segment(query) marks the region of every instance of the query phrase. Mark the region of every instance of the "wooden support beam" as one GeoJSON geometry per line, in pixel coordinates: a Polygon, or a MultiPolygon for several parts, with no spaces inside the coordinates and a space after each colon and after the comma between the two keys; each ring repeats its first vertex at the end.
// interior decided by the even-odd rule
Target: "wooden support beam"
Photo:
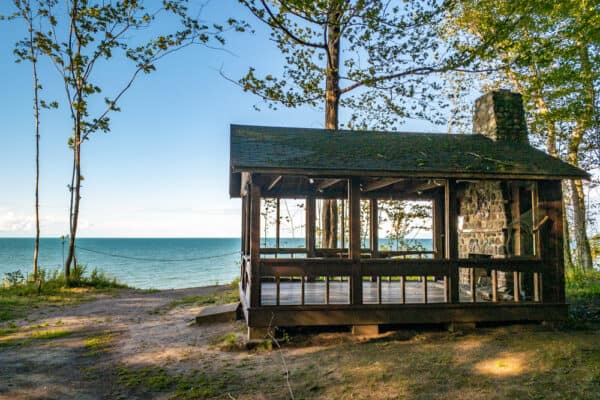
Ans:
{"type": "Polygon", "coordinates": [[[260,304],[260,290],[261,286],[260,281],[260,221],[261,217],[260,213],[261,209],[260,205],[261,201],[261,191],[259,186],[254,183],[250,184],[250,218],[249,222],[250,234],[250,250],[251,280],[250,307],[258,307],[260,304]]]}
{"type": "Polygon", "coordinates": [[[371,258],[378,258],[379,254],[378,221],[378,206],[377,199],[370,199],[370,229],[369,234],[370,244],[371,258]]]}
{"type": "Polygon", "coordinates": [[[319,190],[321,191],[326,189],[334,185],[343,180],[344,179],[339,179],[335,178],[337,179],[325,179],[316,185],[318,191],[319,190]]]}
{"type": "Polygon", "coordinates": [[[433,225],[432,229],[433,237],[433,249],[435,253],[433,258],[439,259],[444,258],[444,223],[445,219],[444,206],[444,195],[443,191],[438,192],[433,200],[433,204],[432,211],[433,209],[432,221],[433,225]]]}
{"type": "Polygon", "coordinates": [[[404,181],[404,179],[398,178],[383,178],[368,182],[363,185],[363,192],[367,192],[376,190],[381,189],[394,184],[400,182],[404,181]]]}
{"type": "Polygon", "coordinates": [[[348,187],[348,200],[349,222],[350,231],[349,250],[349,259],[352,260],[352,305],[362,304],[362,274],[360,260],[360,200],[361,194],[359,178],[354,177],[350,179],[348,187]]]}
{"type": "Polygon", "coordinates": [[[251,179],[251,174],[248,172],[242,172],[241,175],[241,181],[240,192],[242,197],[247,195],[249,191],[248,191],[251,179]]]}
{"type": "Polygon", "coordinates": [[[267,187],[267,191],[268,191],[272,190],[282,179],[283,177],[282,175],[278,175],[280,176],[275,177],[267,187]]]}
{"type": "Polygon", "coordinates": [[[276,202],[276,240],[275,247],[277,252],[276,254],[276,258],[280,247],[280,232],[281,220],[280,209],[281,203],[280,205],[281,199],[277,197],[276,202]]]}
{"type": "Polygon", "coordinates": [[[316,201],[314,197],[310,196],[306,198],[305,217],[305,229],[306,241],[307,257],[315,257],[316,237],[316,201]]]}
{"type": "Polygon", "coordinates": [[[540,217],[548,216],[548,221],[540,227],[539,236],[540,255],[542,259],[547,266],[547,271],[543,275],[542,296],[543,302],[561,303],[565,303],[565,285],[564,270],[563,247],[563,227],[562,192],[561,183],[559,180],[547,181],[539,181],[537,190],[539,199],[539,203],[540,217]]]}
{"type": "Polygon", "coordinates": [[[246,238],[247,240],[246,231],[246,220],[247,204],[246,206],[247,200],[247,196],[243,196],[242,198],[241,223],[241,251],[243,255],[246,255],[246,238]]]}
{"type": "MultiPolygon", "coordinates": [[[[457,228],[458,208],[458,204],[456,183],[456,179],[448,179],[445,186],[445,251],[447,259],[455,260],[458,259],[458,232],[457,228]]],[[[451,265],[449,273],[449,303],[459,303],[459,282],[458,265],[451,265]]]]}

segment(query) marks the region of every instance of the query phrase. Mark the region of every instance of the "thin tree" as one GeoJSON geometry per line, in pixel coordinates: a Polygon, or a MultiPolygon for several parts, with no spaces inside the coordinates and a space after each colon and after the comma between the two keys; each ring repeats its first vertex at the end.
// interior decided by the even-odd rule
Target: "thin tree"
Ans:
{"type": "Polygon", "coordinates": [[[35,13],[31,6],[30,0],[12,0],[16,10],[15,14],[10,17],[10,19],[18,18],[22,19],[26,26],[27,30],[27,36],[16,43],[14,51],[17,63],[24,62],[30,62],[32,70],[33,91],[34,130],[35,142],[35,181],[34,185],[35,199],[35,233],[33,257],[33,276],[36,281],[39,276],[39,269],[38,262],[39,254],[40,232],[39,195],[40,165],[40,112],[41,108],[57,107],[55,102],[47,103],[41,99],[39,93],[42,88],[38,75],[38,64],[39,50],[34,43],[35,29],[34,24],[39,15],[35,13]]]}
{"type": "MultiPolygon", "coordinates": [[[[293,108],[303,105],[324,106],[324,128],[334,130],[343,127],[351,129],[377,128],[382,129],[396,129],[403,119],[410,117],[438,122],[442,120],[442,99],[435,95],[440,85],[428,76],[433,73],[460,69],[474,61],[470,56],[453,52],[451,46],[439,37],[436,27],[441,21],[448,4],[442,1],[431,0],[406,2],[402,1],[329,0],[325,1],[273,0],[239,0],[259,20],[270,28],[271,39],[276,43],[285,61],[283,73],[278,78],[272,71],[259,78],[255,68],[251,67],[246,75],[237,82],[242,88],[259,96],[272,108],[281,105],[293,108]],[[349,112],[345,122],[340,123],[340,109],[349,112]]],[[[337,206],[334,200],[322,202],[321,217],[324,247],[337,247],[337,206]]]]}
{"type": "MultiPolygon", "coordinates": [[[[153,72],[159,60],[181,49],[196,44],[206,44],[213,40],[222,45],[223,39],[220,34],[225,28],[220,25],[202,25],[188,14],[187,0],[163,0],[156,9],[146,9],[142,2],[132,1],[103,2],[98,3],[87,0],[70,0],[62,3],[57,0],[37,0],[38,13],[43,16],[43,26],[34,32],[34,43],[37,49],[49,58],[62,79],[72,125],[73,134],[68,141],[73,154],[71,182],[68,186],[70,192],[69,213],[69,242],[64,274],[68,281],[74,261],[82,192],[82,151],[84,143],[96,132],[108,132],[110,128],[110,114],[121,110],[117,105],[139,76],[153,72]],[[104,98],[104,104],[99,107],[97,97],[103,91],[95,74],[102,61],[114,63],[118,57],[122,65],[132,66],[124,78],[123,85],[115,91],[113,96],[104,98]],[[159,30],[166,26],[165,32],[159,30]]],[[[119,76],[113,76],[114,81],[122,77],[124,73],[119,76]]],[[[229,24],[234,25],[237,21],[230,19],[229,24]]]]}

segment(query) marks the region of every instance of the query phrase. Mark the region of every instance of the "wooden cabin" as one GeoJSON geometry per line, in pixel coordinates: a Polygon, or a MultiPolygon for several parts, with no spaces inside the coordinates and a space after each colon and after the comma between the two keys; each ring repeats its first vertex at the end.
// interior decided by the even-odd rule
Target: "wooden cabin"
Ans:
{"type": "Polygon", "coordinates": [[[230,196],[242,199],[242,247],[240,296],[250,338],[259,337],[270,327],[341,325],[352,326],[356,332],[375,333],[381,325],[435,323],[458,324],[494,321],[554,321],[567,319],[563,261],[563,217],[561,179],[589,179],[588,174],[536,149],[529,144],[520,94],[495,90],[476,100],[472,135],[456,135],[406,132],[374,132],[231,125],[230,196]],[[395,249],[384,245],[380,224],[381,205],[395,201],[419,201],[431,210],[431,247],[426,249],[395,249]],[[281,245],[281,203],[296,198],[304,215],[303,240],[293,247],[281,245]],[[325,248],[319,239],[319,205],[325,200],[337,200],[339,207],[339,235],[334,248],[325,248]],[[276,205],[275,240],[261,239],[263,216],[260,208],[267,198],[276,205]]]}

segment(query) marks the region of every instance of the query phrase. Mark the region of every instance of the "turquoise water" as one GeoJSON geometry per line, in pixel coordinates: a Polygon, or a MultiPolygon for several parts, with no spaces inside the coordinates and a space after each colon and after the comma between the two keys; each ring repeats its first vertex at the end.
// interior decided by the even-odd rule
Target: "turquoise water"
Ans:
{"type": "MultiPolygon", "coordinates": [[[[147,239],[121,238],[83,238],[77,240],[78,251],[77,255],[78,263],[87,265],[89,269],[97,268],[112,277],[133,287],[164,289],[193,287],[228,283],[238,277],[240,265],[239,249],[241,245],[239,238],[147,239]]],[[[20,270],[25,274],[31,272],[34,240],[30,238],[0,238],[0,282],[6,273],[20,270]]],[[[40,242],[39,265],[46,270],[62,269],[63,261],[63,244],[59,238],[43,238],[40,242]]],[[[281,247],[304,247],[304,239],[282,239],[281,247]]],[[[431,248],[431,240],[423,240],[422,244],[427,248],[431,248]]],[[[67,243],[65,243],[64,254],[66,255],[67,243]]]]}

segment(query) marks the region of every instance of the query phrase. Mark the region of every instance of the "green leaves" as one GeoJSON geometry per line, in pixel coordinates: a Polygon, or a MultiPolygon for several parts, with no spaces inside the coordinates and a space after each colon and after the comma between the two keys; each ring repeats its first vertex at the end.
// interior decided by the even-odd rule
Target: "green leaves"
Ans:
{"type": "Polygon", "coordinates": [[[267,71],[260,75],[253,67],[237,82],[243,89],[259,96],[271,107],[278,104],[293,108],[303,104],[314,106],[324,103],[326,95],[326,80],[333,81],[332,91],[349,117],[342,125],[353,128],[362,127],[393,129],[405,118],[418,116],[437,121],[441,120],[439,111],[443,106],[435,94],[439,89],[427,75],[464,66],[470,59],[458,57],[452,47],[445,44],[436,27],[441,21],[447,6],[441,1],[393,2],[393,6],[385,2],[331,0],[327,1],[305,1],[295,0],[273,1],[239,0],[259,21],[271,27],[270,35],[286,62],[282,73],[267,71]],[[339,45],[340,66],[329,65],[339,45]]]}

